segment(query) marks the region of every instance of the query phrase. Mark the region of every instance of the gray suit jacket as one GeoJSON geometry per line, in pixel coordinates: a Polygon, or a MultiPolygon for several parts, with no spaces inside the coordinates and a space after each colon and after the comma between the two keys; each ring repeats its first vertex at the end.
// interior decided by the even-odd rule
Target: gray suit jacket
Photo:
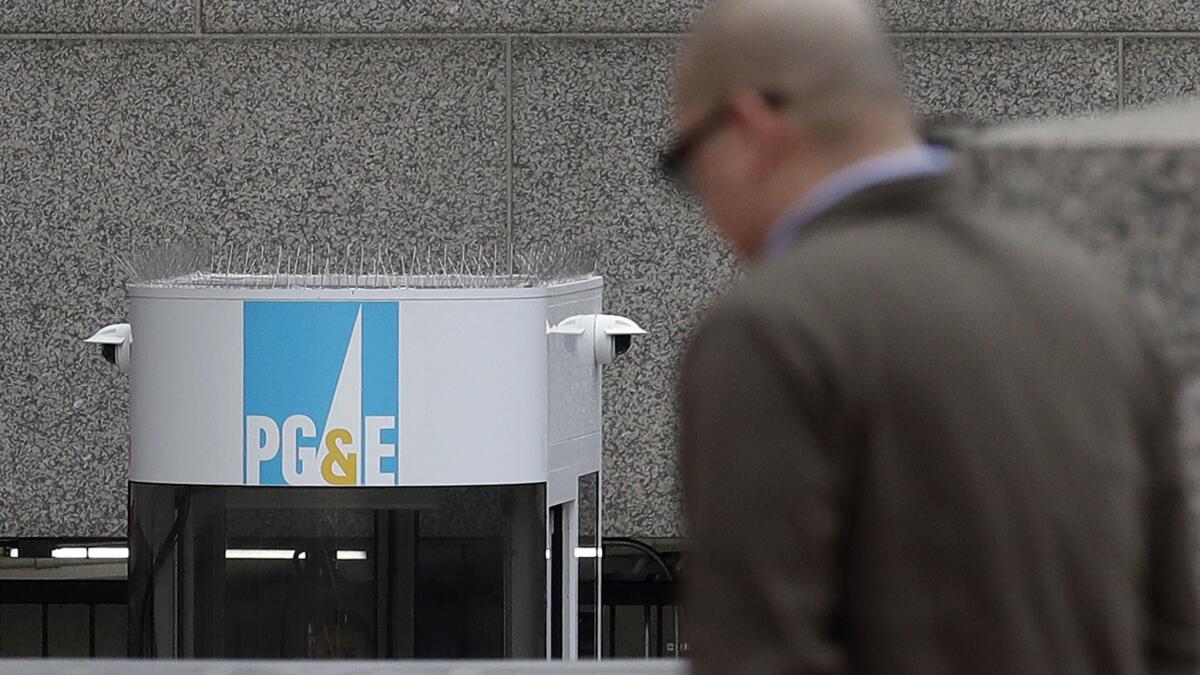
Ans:
{"type": "Polygon", "coordinates": [[[948,178],[924,178],[881,186],[856,195],[807,226],[789,251],[759,265],[708,313],[690,347],[683,376],[683,459],[688,515],[693,541],[685,626],[697,673],[1194,673],[1200,660],[1200,611],[1188,485],[1174,434],[1172,379],[1134,304],[1118,285],[1092,272],[1080,255],[1007,224],[995,228],[970,205],[958,204],[948,178]]]}

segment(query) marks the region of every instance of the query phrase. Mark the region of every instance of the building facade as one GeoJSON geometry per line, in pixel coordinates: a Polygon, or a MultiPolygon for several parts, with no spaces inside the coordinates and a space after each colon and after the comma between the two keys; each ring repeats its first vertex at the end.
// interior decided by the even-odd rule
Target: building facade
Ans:
{"type": "MultiPolygon", "coordinates": [[[[657,151],[670,136],[668,91],[672,58],[702,4],[693,0],[407,2],[400,0],[101,0],[89,3],[31,0],[0,7],[0,63],[8,88],[0,106],[0,386],[0,537],[122,537],[126,524],[127,381],[81,342],[93,329],[126,316],[123,259],[160,242],[188,237],[213,246],[342,246],[351,242],[402,249],[426,240],[487,242],[514,250],[575,239],[597,241],[609,307],[638,321],[652,333],[606,373],[605,523],[609,534],[655,539],[684,537],[676,468],[675,365],[699,310],[736,274],[729,253],[711,233],[695,201],[662,180],[655,171],[657,151]]],[[[1109,111],[1195,92],[1200,84],[1200,6],[1190,0],[1119,3],[884,0],[878,7],[893,37],[917,110],[984,122],[1109,111]]]]}

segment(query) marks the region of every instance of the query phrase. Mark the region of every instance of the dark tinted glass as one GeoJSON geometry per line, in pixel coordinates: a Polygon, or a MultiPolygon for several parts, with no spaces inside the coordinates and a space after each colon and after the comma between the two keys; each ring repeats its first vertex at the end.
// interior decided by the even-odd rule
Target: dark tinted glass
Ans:
{"type": "Polygon", "coordinates": [[[130,587],[131,654],[240,658],[538,658],[545,654],[545,521],[544,486],[535,485],[452,488],[219,488],[131,484],[130,587]]]}
{"type": "Polygon", "coordinates": [[[578,477],[578,506],[579,512],[578,545],[576,549],[579,574],[579,658],[599,658],[601,651],[600,611],[602,550],[599,481],[599,473],[593,473],[578,477]]]}

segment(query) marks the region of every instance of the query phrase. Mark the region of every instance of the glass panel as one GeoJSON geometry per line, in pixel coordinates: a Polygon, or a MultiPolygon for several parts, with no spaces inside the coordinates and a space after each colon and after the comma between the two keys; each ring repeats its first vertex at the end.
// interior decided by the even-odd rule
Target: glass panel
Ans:
{"type": "MultiPolygon", "coordinates": [[[[166,610],[151,598],[173,583],[179,588],[179,655],[236,658],[487,658],[544,656],[545,636],[544,485],[449,488],[173,488],[174,499],[160,499],[155,487],[132,483],[131,572],[131,619],[155,611],[153,626],[164,631],[169,622],[156,613],[166,610]],[[145,594],[153,558],[167,555],[151,551],[153,541],[161,550],[178,548],[178,576],[157,579],[150,597],[145,594]],[[160,526],[168,521],[179,534],[176,548],[160,526]]],[[[152,636],[149,632],[130,641],[144,652],[152,636]]]]}
{"type": "Polygon", "coordinates": [[[619,658],[641,658],[649,656],[650,633],[652,625],[645,613],[645,608],[641,606],[628,606],[623,605],[615,607],[615,625],[616,631],[613,637],[614,657],[619,658]]]}
{"type": "Polygon", "coordinates": [[[42,656],[42,605],[26,604],[2,604],[0,608],[0,656],[7,657],[42,656]]]}
{"type": "Polygon", "coordinates": [[[564,506],[560,504],[549,508],[549,526],[550,530],[549,557],[551,581],[550,615],[551,619],[550,631],[551,659],[563,659],[563,618],[564,606],[563,599],[564,567],[563,552],[564,506]]]}
{"type": "Polygon", "coordinates": [[[125,657],[127,653],[127,610],[125,605],[97,605],[95,611],[95,657],[125,657]]]}
{"type": "Polygon", "coordinates": [[[47,627],[48,657],[89,657],[89,644],[90,640],[89,627],[89,611],[87,605],[59,605],[53,604],[48,606],[49,613],[47,627]]]}
{"type": "Polygon", "coordinates": [[[601,653],[598,647],[600,639],[600,623],[597,618],[599,613],[597,609],[601,596],[601,541],[598,534],[601,530],[599,496],[599,473],[592,473],[580,477],[578,482],[579,534],[575,553],[578,560],[579,580],[579,624],[578,629],[580,658],[598,658],[601,653]]]}
{"type": "Polygon", "coordinates": [[[303,489],[301,494],[289,494],[280,489],[268,489],[241,496],[225,511],[226,546],[213,553],[213,565],[225,565],[225,656],[233,658],[370,658],[378,656],[376,597],[377,593],[374,541],[374,511],[361,505],[344,504],[326,490],[303,489]]]}

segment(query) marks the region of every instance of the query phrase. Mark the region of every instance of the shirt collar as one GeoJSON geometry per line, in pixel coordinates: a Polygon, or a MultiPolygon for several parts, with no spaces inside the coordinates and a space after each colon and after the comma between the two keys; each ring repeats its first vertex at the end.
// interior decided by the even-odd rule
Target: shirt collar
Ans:
{"type": "Polygon", "coordinates": [[[766,236],[760,257],[773,256],[787,249],[799,232],[815,218],[852,195],[874,186],[904,179],[943,173],[949,170],[952,164],[952,153],[946,149],[927,145],[913,145],[902,149],[869,157],[835,172],[818,183],[808,191],[772,225],[766,236]]]}

